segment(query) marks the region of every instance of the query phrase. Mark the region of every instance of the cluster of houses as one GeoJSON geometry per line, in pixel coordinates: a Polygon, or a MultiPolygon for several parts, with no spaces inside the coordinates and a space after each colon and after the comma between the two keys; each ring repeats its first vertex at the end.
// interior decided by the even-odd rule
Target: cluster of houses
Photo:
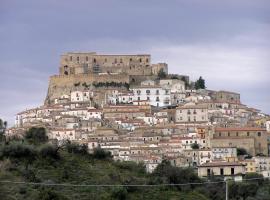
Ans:
{"type": "Polygon", "coordinates": [[[239,177],[250,172],[256,172],[270,178],[270,159],[269,155],[270,133],[270,117],[256,109],[247,106],[241,103],[240,94],[227,91],[216,91],[204,89],[195,90],[187,89],[183,80],[176,79],[146,80],[125,90],[121,88],[105,87],[98,90],[86,89],[74,90],[56,99],[49,105],[44,105],[40,107],[23,111],[16,116],[15,126],[6,131],[6,136],[10,138],[23,136],[25,130],[36,125],[46,127],[49,139],[58,141],[59,145],[67,140],[81,144],[86,144],[91,152],[95,148],[100,148],[110,151],[115,160],[143,162],[148,172],[152,172],[164,159],[170,161],[172,165],[180,167],[192,167],[198,171],[198,175],[202,177],[213,176],[226,176],[239,177]],[[100,102],[95,102],[100,91],[105,94],[100,102]]]}

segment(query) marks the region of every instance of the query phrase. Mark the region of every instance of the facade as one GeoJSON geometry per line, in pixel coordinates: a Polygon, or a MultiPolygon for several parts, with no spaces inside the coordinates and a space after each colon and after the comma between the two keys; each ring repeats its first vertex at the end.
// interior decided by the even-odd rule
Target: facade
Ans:
{"type": "Polygon", "coordinates": [[[192,104],[194,105],[186,105],[177,107],[175,115],[175,119],[176,123],[207,123],[208,121],[208,108],[203,105],[198,105],[192,104]]]}
{"type": "Polygon", "coordinates": [[[71,94],[71,102],[75,102],[86,101],[90,101],[90,92],[88,91],[72,91],[71,94]]]}
{"type": "Polygon", "coordinates": [[[235,147],[212,147],[212,159],[215,160],[226,160],[226,158],[236,158],[237,156],[237,148],[235,147]]]}
{"type": "Polygon", "coordinates": [[[227,128],[215,128],[211,141],[212,146],[225,147],[233,147],[242,148],[246,149],[249,154],[253,156],[260,154],[268,156],[268,140],[267,142],[268,135],[265,129],[264,128],[248,127],[229,127],[227,128]]]}
{"type": "Polygon", "coordinates": [[[256,171],[261,174],[265,177],[270,177],[270,157],[257,156],[254,158],[256,167],[256,171]]]}
{"type": "Polygon", "coordinates": [[[215,93],[214,98],[215,100],[223,102],[236,103],[240,103],[240,94],[238,93],[226,91],[219,91],[215,93]]]}
{"type": "Polygon", "coordinates": [[[158,107],[168,106],[171,105],[170,90],[168,89],[163,89],[162,87],[158,86],[139,86],[132,88],[132,90],[134,95],[134,99],[139,101],[144,100],[146,100],[150,102],[150,105],[158,107]]]}
{"type": "Polygon", "coordinates": [[[147,54],[141,55],[100,55],[93,52],[89,53],[67,53],[61,56],[60,69],[60,75],[88,74],[92,73],[96,74],[101,73],[126,73],[130,75],[152,75],[151,60],[151,56],[147,54]]]}
{"type": "Polygon", "coordinates": [[[212,162],[210,163],[206,163],[199,166],[198,167],[198,176],[201,177],[220,176],[227,176],[231,177],[240,176],[244,175],[246,173],[245,169],[245,165],[238,162],[212,162]]]}

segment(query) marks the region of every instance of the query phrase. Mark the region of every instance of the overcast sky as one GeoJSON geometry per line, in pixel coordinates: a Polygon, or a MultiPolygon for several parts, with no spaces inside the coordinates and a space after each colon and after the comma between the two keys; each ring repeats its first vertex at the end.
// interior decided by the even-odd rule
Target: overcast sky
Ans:
{"type": "Polygon", "coordinates": [[[1,82],[0,117],[13,124],[17,112],[43,104],[47,90],[49,76],[58,73],[59,59],[61,54],[68,51],[95,51],[99,53],[116,53],[126,54],[151,53],[153,62],[166,62],[169,66],[169,72],[189,75],[193,81],[201,75],[206,79],[207,88],[229,90],[241,93],[242,103],[261,109],[264,113],[270,113],[270,0],[264,0],[177,0],[79,0],[73,1],[65,0],[0,0],[0,76],[1,82]]]}

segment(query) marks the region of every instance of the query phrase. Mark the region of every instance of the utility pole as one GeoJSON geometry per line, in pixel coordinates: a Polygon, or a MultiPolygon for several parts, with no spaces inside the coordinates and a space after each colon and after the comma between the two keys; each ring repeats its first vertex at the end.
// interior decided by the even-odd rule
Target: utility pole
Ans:
{"type": "Polygon", "coordinates": [[[229,193],[228,184],[228,180],[225,181],[226,185],[226,200],[229,200],[229,193]]]}

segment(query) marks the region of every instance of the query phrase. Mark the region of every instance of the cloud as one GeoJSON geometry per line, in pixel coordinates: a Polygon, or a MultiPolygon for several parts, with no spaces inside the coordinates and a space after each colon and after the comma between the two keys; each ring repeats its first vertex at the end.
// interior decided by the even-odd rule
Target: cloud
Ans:
{"type": "Polygon", "coordinates": [[[183,1],[177,0],[166,1],[160,0],[135,1],[129,0],[114,0],[110,1],[100,0],[58,1],[52,0],[42,1],[28,0],[24,1],[2,0],[0,8],[0,62],[1,96],[0,100],[1,110],[1,115],[13,123],[12,119],[15,113],[32,106],[40,105],[45,98],[49,76],[58,73],[59,57],[63,52],[72,51],[96,51],[100,53],[135,53],[151,53],[153,62],[168,62],[171,72],[190,75],[193,80],[201,75],[205,78],[210,89],[225,89],[240,92],[244,102],[255,107],[259,107],[266,112],[270,113],[269,96],[269,78],[270,69],[269,65],[270,41],[270,2],[266,0],[240,0],[236,1],[196,0],[183,1]]]}

